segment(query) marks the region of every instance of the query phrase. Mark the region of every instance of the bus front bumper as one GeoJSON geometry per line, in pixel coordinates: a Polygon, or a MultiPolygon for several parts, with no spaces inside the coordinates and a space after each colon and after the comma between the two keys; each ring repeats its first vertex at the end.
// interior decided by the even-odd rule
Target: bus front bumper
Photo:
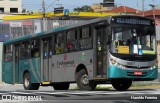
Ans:
{"type": "Polygon", "coordinates": [[[131,70],[123,69],[117,67],[113,65],[111,66],[110,66],[108,70],[108,74],[107,74],[109,79],[117,79],[121,78],[128,79],[132,79],[136,81],[138,81],[145,80],[143,81],[153,80],[158,78],[158,71],[157,67],[151,70],[143,70],[145,69],[141,70],[137,70],[138,69],[134,70],[136,69],[131,70]],[[137,71],[139,71],[143,74],[139,75],[135,75],[135,72],[137,71]]]}

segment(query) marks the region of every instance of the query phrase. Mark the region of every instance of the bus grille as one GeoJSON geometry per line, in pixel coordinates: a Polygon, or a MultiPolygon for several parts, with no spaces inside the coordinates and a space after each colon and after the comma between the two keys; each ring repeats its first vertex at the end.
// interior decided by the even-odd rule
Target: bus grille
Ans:
{"type": "Polygon", "coordinates": [[[126,68],[133,69],[147,69],[151,67],[146,66],[148,67],[143,67],[131,66],[125,66],[126,68]]]}

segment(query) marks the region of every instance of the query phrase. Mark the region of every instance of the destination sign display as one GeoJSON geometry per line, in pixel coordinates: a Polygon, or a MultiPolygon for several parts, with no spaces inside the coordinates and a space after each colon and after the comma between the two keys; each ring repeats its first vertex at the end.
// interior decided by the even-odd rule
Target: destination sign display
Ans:
{"type": "Polygon", "coordinates": [[[141,18],[135,17],[137,18],[133,17],[134,18],[130,17],[114,17],[116,18],[112,18],[112,22],[122,24],[127,24],[140,25],[153,25],[154,23],[149,19],[141,18]]]}

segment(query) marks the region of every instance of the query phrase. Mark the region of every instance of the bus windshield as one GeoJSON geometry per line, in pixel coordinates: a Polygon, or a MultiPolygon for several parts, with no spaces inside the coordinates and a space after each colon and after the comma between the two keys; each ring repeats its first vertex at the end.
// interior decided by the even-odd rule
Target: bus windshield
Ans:
{"type": "Polygon", "coordinates": [[[156,53],[155,47],[156,43],[155,45],[156,40],[155,35],[155,30],[154,26],[135,26],[127,25],[129,26],[120,25],[119,26],[113,27],[112,30],[112,42],[111,51],[112,53],[125,54],[134,54],[141,55],[148,54],[152,54],[152,55],[156,53]]]}

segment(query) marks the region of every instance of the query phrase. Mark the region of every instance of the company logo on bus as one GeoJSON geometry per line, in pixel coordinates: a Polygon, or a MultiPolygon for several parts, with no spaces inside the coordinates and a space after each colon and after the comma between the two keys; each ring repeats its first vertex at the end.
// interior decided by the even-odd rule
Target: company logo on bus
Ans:
{"type": "Polygon", "coordinates": [[[65,53],[64,58],[64,60],[67,60],[67,55],[65,53]]]}

